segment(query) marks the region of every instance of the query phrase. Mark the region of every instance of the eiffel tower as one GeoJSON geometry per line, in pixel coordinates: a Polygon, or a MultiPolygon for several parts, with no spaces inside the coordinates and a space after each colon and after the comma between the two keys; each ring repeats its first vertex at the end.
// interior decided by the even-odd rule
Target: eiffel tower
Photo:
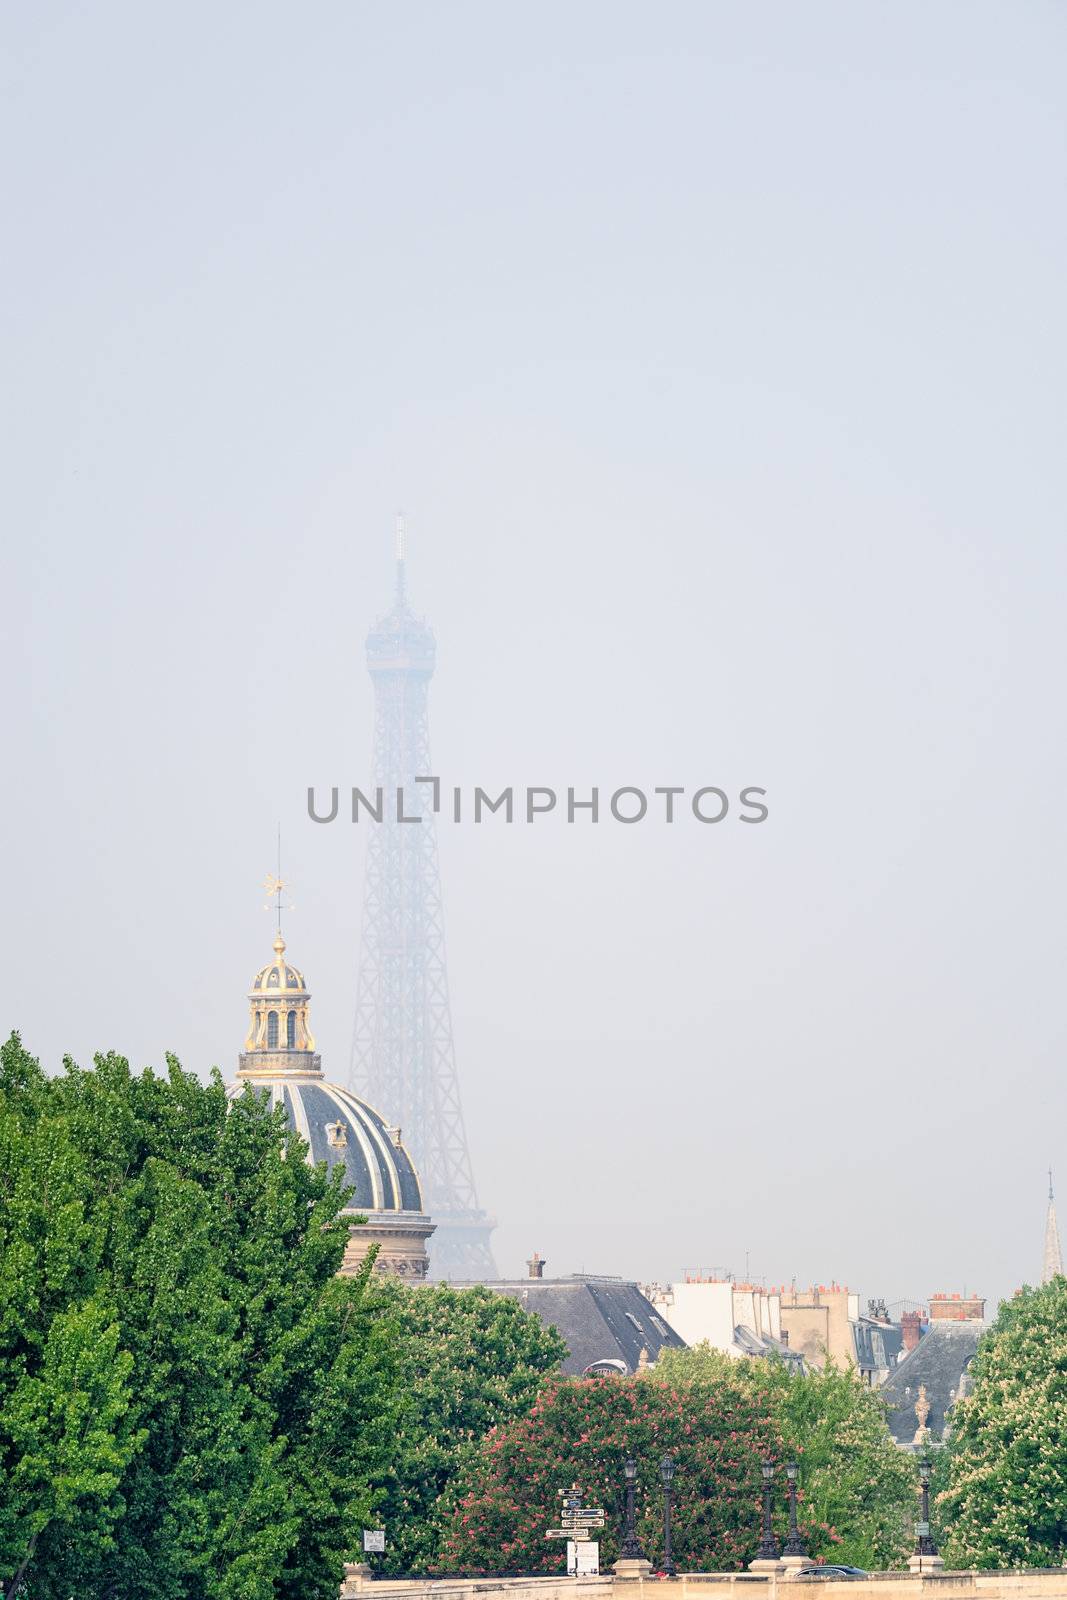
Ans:
{"type": "Polygon", "coordinates": [[[494,1220],[479,1208],[465,1128],[455,1061],[446,963],[443,910],[431,784],[414,781],[431,775],[427,693],[435,662],[435,640],[429,626],[412,612],[407,602],[403,520],[397,518],[396,587],[392,609],[375,623],[367,639],[367,662],[375,693],[374,789],[367,796],[373,802],[380,787],[382,820],[369,822],[361,950],[351,1072],[353,1090],[399,1125],[422,1179],[425,1204],[437,1227],[429,1243],[430,1277],[438,1279],[494,1279],[497,1275],[489,1241],[494,1220]],[[396,797],[402,789],[403,809],[403,821],[396,797]]]}

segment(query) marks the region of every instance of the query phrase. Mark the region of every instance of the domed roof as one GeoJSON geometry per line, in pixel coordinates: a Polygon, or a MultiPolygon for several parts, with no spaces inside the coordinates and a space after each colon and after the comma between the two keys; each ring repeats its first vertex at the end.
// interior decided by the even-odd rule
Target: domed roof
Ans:
{"type": "Polygon", "coordinates": [[[273,1107],[284,1106],[290,1127],[299,1133],[308,1144],[308,1161],[344,1167],[344,1182],[355,1190],[348,1202],[349,1210],[381,1212],[422,1212],[423,1202],[419,1180],[410,1156],[400,1141],[400,1131],[390,1128],[378,1112],[347,1090],[323,1080],[321,1073],[258,1072],[241,1076],[227,1091],[233,1100],[251,1083],[255,1089],[269,1092],[273,1107]]]}
{"type": "Polygon", "coordinates": [[[273,944],[275,960],[259,970],[253,981],[252,991],[274,990],[292,992],[307,992],[303,974],[284,960],[285,942],[279,933],[273,944]]]}
{"type": "Polygon", "coordinates": [[[347,1205],[352,1212],[422,1213],[423,1203],[418,1176],[397,1130],[390,1127],[381,1114],[347,1090],[325,1080],[309,1025],[310,995],[301,972],[285,960],[286,945],[279,932],[273,944],[275,959],[256,974],[250,994],[250,1025],[236,1080],[227,1091],[232,1101],[249,1085],[269,1095],[273,1107],[284,1107],[290,1127],[307,1141],[309,1162],[344,1167],[344,1183],[354,1191],[347,1205]]]}

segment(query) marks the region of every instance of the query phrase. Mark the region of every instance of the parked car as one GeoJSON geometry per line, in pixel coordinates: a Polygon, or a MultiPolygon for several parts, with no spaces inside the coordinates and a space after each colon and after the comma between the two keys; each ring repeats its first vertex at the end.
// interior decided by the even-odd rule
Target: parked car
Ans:
{"type": "Polygon", "coordinates": [[[850,1579],[855,1580],[864,1579],[869,1576],[868,1572],[857,1567],[839,1564],[826,1564],[808,1569],[797,1573],[797,1577],[801,1579],[850,1579]]]}

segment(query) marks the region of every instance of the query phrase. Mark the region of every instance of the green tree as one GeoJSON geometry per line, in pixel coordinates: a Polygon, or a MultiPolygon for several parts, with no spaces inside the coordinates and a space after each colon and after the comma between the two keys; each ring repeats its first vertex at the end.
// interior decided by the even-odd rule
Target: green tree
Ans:
{"type": "Polygon", "coordinates": [[[412,1288],[392,1279],[378,1279],[373,1290],[375,1303],[387,1309],[395,1340],[394,1349],[404,1397],[385,1478],[381,1512],[389,1541],[383,1571],[427,1571],[442,1559],[440,1503],[452,1480],[474,1459],[484,1437],[493,1429],[530,1412],[547,1374],[557,1370],[567,1351],[561,1336],[512,1300],[481,1287],[457,1289],[442,1284],[412,1288]]]}
{"type": "Polygon", "coordinates": [[[982,1339],[970,1368],[973,1389],[955,1404],[941,1463],[945,1485],[937,1500],[938,1518],[946,1531],[945,1556],[951,1564],[966,1567],[1059,1566],[1067,1556],[1067,1282],[1061,1275],[1045,1286],[1027,1289],[1001,1305],[995,1322],[982,1339]]]}
{"type": "Polygon", "coordinates": [[[48,1551],[65,1542],[110,1547],[119,1507],[114,1496],[120,1477],[142,1440],[131,1422],[129,1382],[133,1357],[120,1348],[118,1324],[109,1295],[100,1292],[95,1278],[100,1236],[86,1213],[87,1171],[68,1129],[44,1116],[49,1086],[15,1036],[0,1048],[0,1521],[0,1578],[5,1594],[14,1594],[32,1566],[48,1561],[48,1551]]]}
{"type": "Polygon", "coordinates": [[[13,1038],[0,1061],[0,1187],[6,1200],[0,1225],[0,1573],[10,1591],[25,1574],[35,1600],[65,1600],[73,1590],[131,1600],[305,1600],[336,1595],[342,1560],[355,1546],[387,1459],[396,1378],[386,1313],[367,1304],[367,1277],[337,1279],[347,1233],[340,1177],[306,1165],[305,1148],[261,1097],[248,1091],[230,1108],[219,1076],[206,1085],[170,1060],[166,1076],[133,1073],[113,1054],[49,1081],[13,1038]],[[72,1374],[80,1383],[69,1406],[57,1398],[72,1374]]]}
{"type": "Polygon", "coordinates": [[[842,1369],[829,1362],[823,1370],[796,1374],[779,1360],[736,1360],[704,1344],[689,1349],[665,1351],[651,1373],[655,1380],[687,1389],[726,1382],[740,1387],[767,1413],[782,1440],[786,1458],[794,1457],[800,1466],[798,1514],[811,1556],[873,1569],[901,1565],[911,1546],[916,1482],[913,1462],[893,1441],[879,1394],[861,1382],[853,1366],[842,1369]]]}
{"type": "Polygon", "coordinates": [[[8,1458],[0,1516],[0,1531],[7,1559],[6,1595],[16,1593],[36,1557],[59,1543],[87,1539],[111,1546],[116,1512],[111,1498],[140,1439],[125,1426],[131,1401],[127,1383],[133,1359],[118,1349],[118,1327],[92,1299],[59,1313],[49,1328],[34,1372],[24,1371],[9,1390],[3,1425],[8,1458]]]}
{"type": "Polygon", "coordinates": [[[558,1521],[560,1491],[577,1482],[587,1504],[603,1506],[609,1515],[600,1543],[602,1565],[618,1556],[622,1460],[632,1454],[639,1468],[638,1527],[644,1549],[653,1561],[662,1556],[662,1503],[658,1463],[669,1452],[676,1462],[674,1545],[676,1559],[691,1570],[736,1570],[754,1555],[760,1524],[761,1459],[781,1451],[773,1426],[753,1398],[733,1383],[677,1387],[643,1376],[551,1380],[527,1415],[490,1433],[453,1485],[441,1510],[447,1527],[442,1562],[450,1570],[520,1569],[531,1572],[559,1572],[564,1558],[563,1544],[545,1540],[546,1530],[558,1521]]]}

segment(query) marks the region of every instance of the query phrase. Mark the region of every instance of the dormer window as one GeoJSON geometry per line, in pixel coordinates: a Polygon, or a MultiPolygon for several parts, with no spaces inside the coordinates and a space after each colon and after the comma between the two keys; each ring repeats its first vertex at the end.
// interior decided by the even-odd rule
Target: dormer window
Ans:
{"type": "Polygon", "coordinates": [[[344,1122],[339,1121],[326,1124],[326,1133],[329,1146],[333,1148],[343,1148],[347,1146],[347,1130],[344,1122]]]}
{"type": "Polygon", "coordinates": [[[279,970],[275,967],[270,970],[267,980],[267,987],[277,988],[280,984],[279,970]]]}

